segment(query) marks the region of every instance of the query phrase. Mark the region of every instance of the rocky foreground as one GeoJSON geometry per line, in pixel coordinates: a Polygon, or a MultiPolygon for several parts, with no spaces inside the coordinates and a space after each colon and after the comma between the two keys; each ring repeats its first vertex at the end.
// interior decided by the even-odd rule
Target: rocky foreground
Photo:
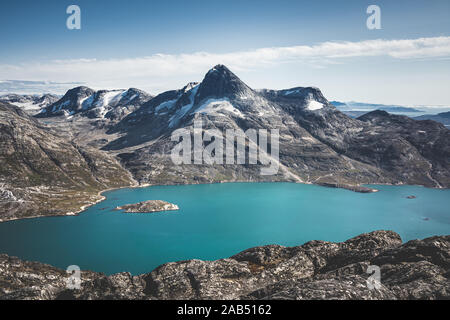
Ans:
{"type": "Polygon", "coordinates": [[[437,236],[421,240],[414,240],[403,244],[399,235],[391,231],[377,231],[361,235],[341,243],[318,241],[311,241],[301,246],[293,247],[285,247],[274,245],[251,248],[226,259],[211,261],[192,260],[169,263],[157,268],[150,273],[132,277],[129,273],[121,273],[110,276],[88,271],[81,271],[81,290],[66,290],[67,275],[65,271],[40,263],[23,261],[17,258],[0,254],[0,299],[450,299],[450,236],[437,236]],[[369,266],[379,266],[381,273],[381,286],[377,289],[369,289],[366,283],[371,274],[366,273],[369,266]]]}

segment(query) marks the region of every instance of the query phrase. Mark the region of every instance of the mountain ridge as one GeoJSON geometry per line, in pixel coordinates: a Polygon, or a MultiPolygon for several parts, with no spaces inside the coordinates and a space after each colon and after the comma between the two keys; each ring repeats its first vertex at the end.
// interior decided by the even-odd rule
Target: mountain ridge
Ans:
{"type": "Polygon", "coordinates": [[[135,110],[152,97],[145,92],[136,88],[109,90],[100,90],[96,91],[86,86],[79,86],[67,91],[63,97],[57,101],[42,109],[40,113],[35,116],[41,118],[59,116],[64,116],[83,115],[90,118],[107,118],[111,120],[121,119],[127,114],[135,110]]]}
{"type": "Polygon", "coordinates": [[[450,127],[450,110],[449,112],[445,112],[439,113],[435,115],[427,114],[421,116],[415,117],[413,118],[416,120],[432,120],[444,124],[447,128],[450,127]]]}
{"type": "Polygon", "coordinates": [[[11,93],[11,94],[0,95],[0,102],[9,103],[17,106],[23,109],[28,113],[32,115],[38,113],[41,109],[46,107],[57,101],[60,97],[56,95],[47,93],[40,95],[16,94],[11,93]]]}

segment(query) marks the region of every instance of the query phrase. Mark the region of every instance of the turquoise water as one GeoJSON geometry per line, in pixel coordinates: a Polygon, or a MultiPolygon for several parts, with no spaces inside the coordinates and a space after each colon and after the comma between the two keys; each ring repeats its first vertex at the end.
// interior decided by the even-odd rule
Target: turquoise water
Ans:
{"type": "Polygon", "coordinates": [[[381,192],[369,194],[357,193],[345,190],[290,183],[229,183],[225,184],[170,186],[159,186],[137,189],[123,189],[105,193],[107,199],[76,216],[36,218],[0,223],[0,252],[26,259],[44,262],[64,269],[70,265],[78,264],[81,268],[110,274],[127,270],[134,274],[145,273],[166,262],[197,258],[210,260],[227,257],[250,247],[269,244],[298,245],[310,240],[342,241],[361,233],[381,229],[395,230],[406,240],[438,235],[450,234],[450,190],[437,190],[414,186],[374,186],[381,192]],[[112,210],[117,206],[151,199],[165,200],[179,205],[181,210],[148,214],[127,214],[112,210]],[[405,199],[409,195],[416,195],[417,199],[405,199]]]}

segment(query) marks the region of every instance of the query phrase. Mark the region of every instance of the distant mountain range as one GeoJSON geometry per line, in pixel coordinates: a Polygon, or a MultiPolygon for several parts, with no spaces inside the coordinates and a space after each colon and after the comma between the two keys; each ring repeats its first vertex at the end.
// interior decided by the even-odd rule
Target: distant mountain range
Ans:
{"type": "Polygon", "coordinates": [[[432,115],[428,114],[416,117],[413,119],[420,120],[431,120],[439,122],[443,124],[448,127],[450,126],[450,112],[444,112],[436,115],[432,115]]]}
{"type": "Polygon", "coordinates": [[[31,114],[35,114],[39,112],[44,108],[52,104],[57,101],[60,97],[52,94],[34,95],[7,94],[0,96],[0,102],[10,103],[22,108],[25,111],[31,114]]]}
{"type": "Polygon", "coordinates": [[[395,105],[391,105],[377,104],[357,102],[347,102],[331,101],[330,103],[335,106],[338,110],[343,111],[367,111],[379,110],[386,111],[392,113],[409,112],[407,113],[414,112],[422,112],[415,108],[395,105]]]}
{"type": "MultiPolygon", "coordinates": [[[[331,101],[330,103],[334,105],[337,109],[341,111],[345,114],[353,118],[357,118],[371,111],[380,110],[396,114],[401,114],[406,115],[414,119],[419,120],[431,120],[442,123],[446,126],[450,126],[450,112],[444,112],[437,114],[424,114],[419,116],[415,116],[414,113],[421,113],[425,111],[419,110],[415,108],[402,106],[393,105],[373,104],[357,102],[347,102],[331,101]]],[[[424,108],[428,110],[430,108],[424,108]]]]}
{"type": "Polygon", "coordinates": [[[102,90],[96,91],[84,86],[80,86],[70,90],[60,99],[42,109],[37,116],[41,118],[45,117],[83,115],[92,118],[107,118],[113,120],[122,118],[129,113],[135,110],[152,97],[152,96],[141,90],[133,88],[126,90],[102,90]]]}
{"type": "Polygon", "coordinates": [[[192,82],[180,89],[170,90],[153,97],[137,89],[96,91],[86,87],[77,87],[70,90],[61,98],[48,105],[33,119],[16,107],[0,101],[0,141],[7,141],[0,146],[0,192],[7,200],[0,202],[1,212],[11,212],[0,219],[12,219],[33,214],[54,215],[77,211],[87,202],[80,199],[86,191],[90,202],[96,200],[98,189],[139,184],[176,184],[245,181],[287,181],[318,184],[357,190],[360,184],[415,184],[433,187],[450,187],[450,131],[441,124],[433,121],[417,121],[405,116],[393,115],[381,110],[372,111],[354,119],[341,112],[326,99],[317,87],[298,87],[282,90],[253,90],[225,66],[217,65],[208,72],[200,83],[192,82]],[[194,120],[202,120],[204,129],[216,129],[223,133],[228,129],[278,129],[280,134],[279,145],[279,170],[276,175],[266,176],[260,174],[261,163],[254,165],[225,164],[175,165],[171,159],[171,151],[176,144],[171,138],[172,131],[182,128],[192,130],[194,120]],[[58,193],[59,204],[53,199],[42,201],[42,197],[58,193]],[[41,210],[23,210],[17,203],[37,208],[41,210]],[[51,204],[51,210],[42,210],[46,201],[51,204]],[[13,212],[7,208],[15,205],[13,212]]]}

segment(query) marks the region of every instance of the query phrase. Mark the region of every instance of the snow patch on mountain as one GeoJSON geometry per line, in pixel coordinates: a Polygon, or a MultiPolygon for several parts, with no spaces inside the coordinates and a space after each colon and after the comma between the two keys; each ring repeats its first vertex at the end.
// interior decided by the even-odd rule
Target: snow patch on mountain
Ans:
{"type": "Polygon", "coordinates": [[[221,98],[223,99],[209,99],[206,101],[199,107],[194,111],[194,113],[198,113],[207,114],[217,115],[221,113],[226,112],[232,113],[240,117],[243,117],[242,113],[230,103],[229,99],[225,98],[221,98]]]}
{"type": "Polygon", "coordinates": [[[283,93],[285,96],[290,95],[294,93],[298,93],[301,91],[298,89],[294,89],[296,90],[289,90],[283,93]]]}
{"type": "Polygon", "coordinates": [[[34,95],[9,94],[8,94],[0,96],[0,102],[6,102],[14,105],[22,109],[26,112],[30,114],[35,114],[39,112],[43,108],[44,108],[58,100],[60,98],[57,96],[52,94],[34,95]]]}
{"type": "Polygon", "coordinates": [[[165,109],[171,109],[175,104],[178,99],[172,99],[174,100],[170,100],[163,102],[160,104],[155,108],[155,112],[156,114],[160,114],[160,110],[165,109]]]}
{"type": "Polygon", "coordinates": [[[97,102],[95,103],[95,107],[101,107],[101,108],[105,107],[109,105],[113,105],[119,102],[123,98],[127,91],[128,90],[115,90],[107,92],[103,95],[103,96],[99,98],[97,102]]]}
{"type": "Polygon", "coordinates": [[[323,104],[317,101],[313,100],[309,100],[307,104],[307,109],[312,110],[312,111],[321,109],[325,106],[323,104]]]}
{"type": "Polygon", "coordinates": [[[70,100],[66,100],[68,101],[65,101],[59,105],[54,105],[52,109],[52,112],[56,112],[61,110],[64,107],[69,105],[70,104],[70,100]]]}
{"type": "Polygon", "coordinates": [[[33,103],[35,102],[30,101],[28,102],[17,102],[11,103],[17,106],[26,111],[37,111],[41,109],[41,106],[38,104],[33,103]]]}
{"type": "Polygon", "coordinates": [[[80,105],[82,106],[82,110],[87,110],[92,106],[94,99],[94,95],[90,95],[80,100],[80,105]]]}
{"type": "Polygon", "coordinates": [[[199,84],[190,90],[190,95],[189,100],[190,98],[190,103],[181,107],[169,120],[169,127],[171,128],[177,125],[182,118],[187,114],[189,110],[193,107],[194,103],[195,97],[199,88],[199,84]]]}

